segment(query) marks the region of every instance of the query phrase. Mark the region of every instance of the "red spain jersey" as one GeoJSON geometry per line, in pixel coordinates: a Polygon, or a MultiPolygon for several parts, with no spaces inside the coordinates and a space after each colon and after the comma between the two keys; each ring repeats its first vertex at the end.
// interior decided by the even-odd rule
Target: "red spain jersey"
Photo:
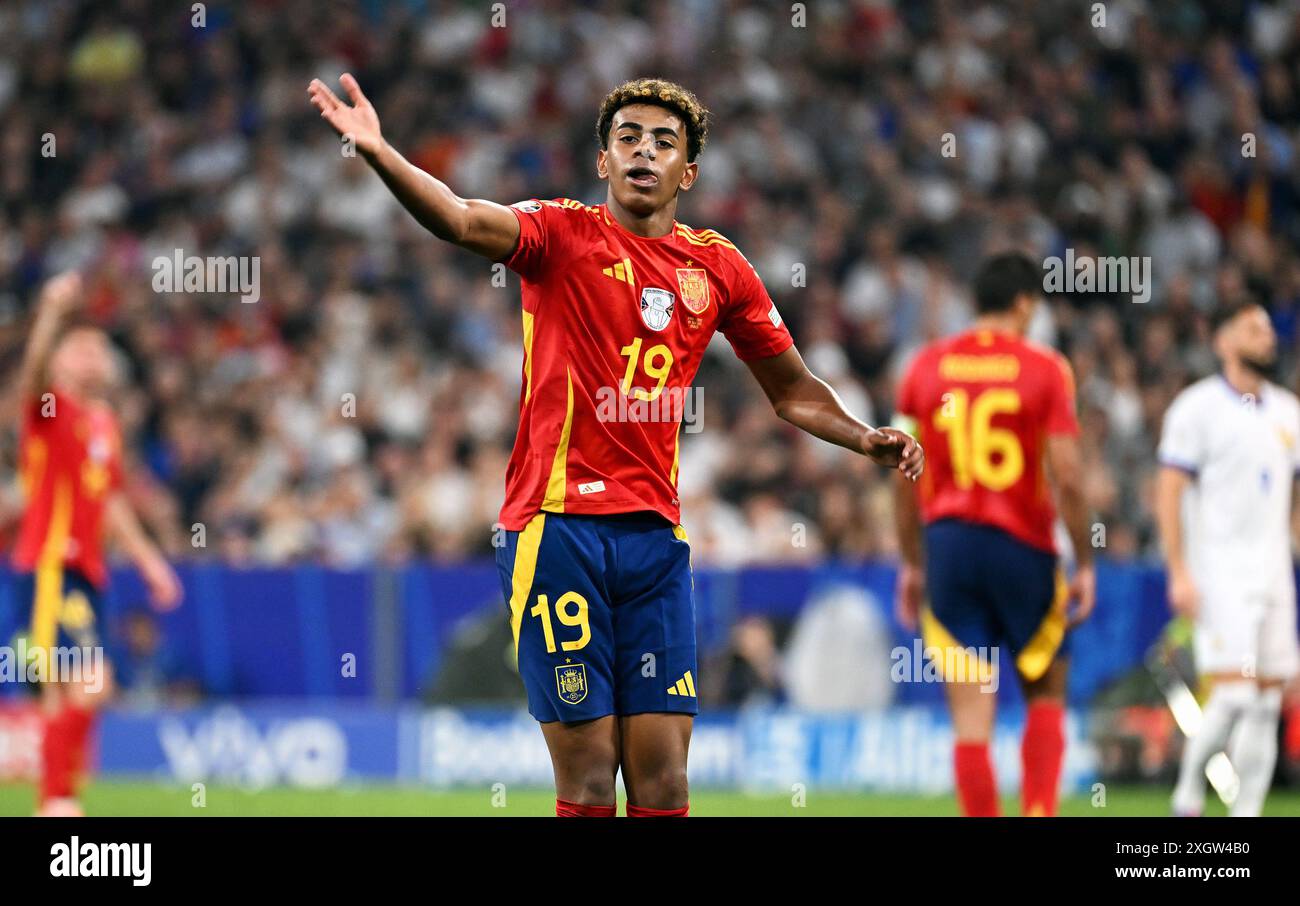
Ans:
{"type": "Polygon", "coordinates": [[[102,588],[107,579],[102,540],[103,511],[109,492],[121,485],[121,440],[115,417],[106,406],[82,402],[65,393],[55,393],[45,402],[39,399],[28,402],[24,411],[20,442],[20,473],[26,497],[25,506],[13,557],[14,566],[21,571],[76,569],[91,583],[102,588]]]}
{"type": "Polygon", "coordinates": [[[720,330],[743,361],[778,355],[792,345],[792,338],[755,271],[733,244],[712,230],[695,231],[677,222],[666,236],[638,237],[621,226],[603,205],[589,207],[573,200],[533,201],[513,205],[521,232],[517,247],[504,263],[522,277],[524,355],[518,432],[507,471],[505,500],[499,520],[507,530],[521,530],[536,512],[596,514],[656,511],[675,524],[680,521],[677,485],[679,427],[684,418],[699,417],[689,390],[711,336],[720,330]]]}
{"type": "Polygon", "coordinates": [[[1053,533],[1055,510],[1043,463],[1048,435],[1079,435],[1072,374],[1066,359],[1059,353],[1012,335],[985,330],[972,330],[925,346],[912,361],[899,388],[897,410],[915,425],[914,433],[926,451],[927,466],[917,485],[924,522],[947,518],[994,526],[1039,549],[1055,552],[1053,533]]]}

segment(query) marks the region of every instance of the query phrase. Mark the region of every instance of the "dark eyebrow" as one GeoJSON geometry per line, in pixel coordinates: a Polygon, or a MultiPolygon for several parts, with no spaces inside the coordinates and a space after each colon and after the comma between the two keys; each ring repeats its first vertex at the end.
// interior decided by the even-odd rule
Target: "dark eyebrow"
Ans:
{"type": "MultiPolygon", "coordinates": [[[[653,135],[662,135],[666,134],[678,138],[678,134],[674,128],[664,126],[655,128],[651,131],[653,135]]],[[[644,131],[644,127],[637,123],[626,121],[619,124],[615,127],[616,131],[622,129],[627,128],[634,129],[638,131],[644,131]]]]}

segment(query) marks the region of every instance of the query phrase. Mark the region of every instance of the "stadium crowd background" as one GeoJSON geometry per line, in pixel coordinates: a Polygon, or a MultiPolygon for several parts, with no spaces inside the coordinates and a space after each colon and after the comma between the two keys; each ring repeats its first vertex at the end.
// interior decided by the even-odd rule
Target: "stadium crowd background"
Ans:
{"type": "MultiPolygon", "coordinates": [[[[209,3],[197,29],[189,2],[21,0],[0,5],[0,368],[13,372],[40,281],[69,266],[87,273],[89,315],[109,329],[122,352],[126,382],[116,401],[130,442],[129,491],[172,554],[278,564],[311,558],[342,566],[488,554],[517,414],[521,344],[517,277],[495,286],[490,263],[438,243],[404,214],[360,159],[349,158],[306,101],[307,81],[352,70],[376,106],[389,142],[465,197],[604,199],[593,168],[595,110],[605,91],[628,76],[659,74],[692,87],[715,114],[698,187],[683,198],[679,220],[728,235],[757,267],[811,365],[866,419],[889,420],[895,381],[915,346],[970,323],[969,279],[983,254],[1015,244],[1035,255],[1149,255],[1155,276],[1149,303],[1118,296],[1052,297],[1034,334],[1066,351],[1077,373],[1090,505],[1107,528],[1107,553],[1121,557],[1155,552],[1148,502],[1162,411],[1185,382],[1213,370],[1204,317],[1216,302],[1248,292],[1269,306],[1282,339],[1281,381],[1295,389],[1300,296],[1297,145],[1300,135],[1298,3],[1107,2],[1104,28],[1091,24],[1092,4],[1049,2],[809,2],[806,27],[793,27],[791,4],[576,2],[506,3],[506,27],[492,28],[490,3],[209,3]],[[184,255],[260,257],[260,299],[154,292],[152,261],[184,255]],[[208,547],[190,546],[194,524],[205,524],[208,547]]],[[[684,516],[697,560],[724,564],[892,554],[889,475],[782,425],[724,342],[702,367],[702,430],[683,437],[681,475],[684,516]]],[[[19,509],[13,418],[7,420],[0,522],[12,526],[19,509]]]]}

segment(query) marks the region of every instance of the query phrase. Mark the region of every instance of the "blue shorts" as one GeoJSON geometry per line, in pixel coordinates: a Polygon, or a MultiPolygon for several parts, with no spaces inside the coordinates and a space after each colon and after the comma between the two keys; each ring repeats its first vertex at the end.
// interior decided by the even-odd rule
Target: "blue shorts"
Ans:
{"type": "Polygon", "coordinates": [[[1021,676],[1030,682],[1040,678],[1059,654],[1065,654],[1067,592],[1055,555],[1032,546],[997,528],[944,518],[925,526],[926,576],[930,609],[922,618],[926,647],[971,647],[987,651],[997,647],[999,663],[1011,656],[1021,676]]]}
{"type": "Polygon", "coordinates": [[[0,644],[12,644],[21,636],[29,647],[71,647],[92,648],[102,645],[99,627],[103,594],[76,569],[64,569],[45,573],[16,573],[13,577],[12,613],[0,616],[0,644]]]}
{"type": "Polygon", "coordinates": [[[657,712],[697,713],[695,616],[689,550],[684,531],[653,512],[593,516],[538,513],[521,532],[506,532],[506,543],[497,549],[497,561],[514,637],[517,666],[527,693],[529,712],[540,722],[589,720],[605,716],[657,712]]]}

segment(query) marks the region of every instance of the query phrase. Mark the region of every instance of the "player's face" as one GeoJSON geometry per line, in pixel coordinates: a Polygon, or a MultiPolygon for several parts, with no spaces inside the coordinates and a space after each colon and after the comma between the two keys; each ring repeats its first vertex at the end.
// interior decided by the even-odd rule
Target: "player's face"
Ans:
{"type": "Polygon", "coordinates": [[[1277,352],[1277,341],[1276,334],[1266,311],[1261,307],[1252,307],[1236,317],[1226,337],[1228,352],[1250,366],[1264,371],[1275,363],[1277,352]]]}
{"type": "Polygon", "coordinates": [[[108,339],[101,331],[91,328],[78,328],[67,334],[60,342],[50,360],[50,375],[56,385],[70,388],[79,393],[87,395],[95,395],[105,392],[113,382],[115,373],[114,361],[108,339]]]}
{"type": "Polygon", "coordinates": [[[607,147],[598,152],[597,171],[600,178],[608,180],[613,197],[624,209],[641,216],[647,215],[671,202],[680,190],[688,190],[697,177],[698,165],[687,161],[687,134],[681,118],[667,109],[647,104],[633,104],[622,108],[614,114],[607,147]]]}

